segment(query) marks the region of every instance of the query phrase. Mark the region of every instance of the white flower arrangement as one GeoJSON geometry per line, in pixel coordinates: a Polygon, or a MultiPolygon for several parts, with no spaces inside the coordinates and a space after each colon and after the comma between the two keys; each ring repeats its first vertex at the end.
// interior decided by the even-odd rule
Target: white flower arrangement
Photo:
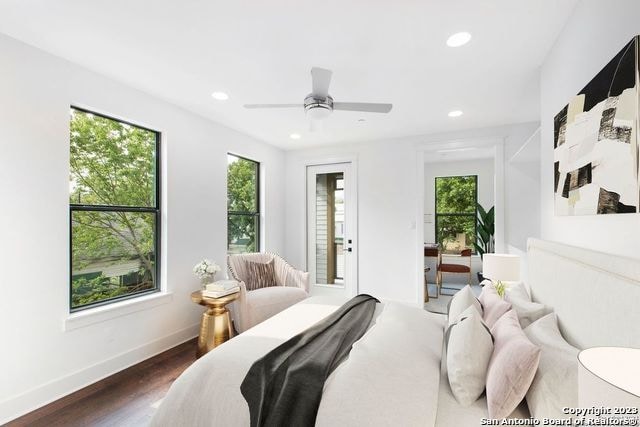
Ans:
{"type": "Polygon", "coordinates": [[[193,269],[194,274],[202,281],[210,280],[214,278],[216,273],[221,271],[221,267],[218,264],[207,259],[203,259],[200,263],[196,264],[193,269]]]}

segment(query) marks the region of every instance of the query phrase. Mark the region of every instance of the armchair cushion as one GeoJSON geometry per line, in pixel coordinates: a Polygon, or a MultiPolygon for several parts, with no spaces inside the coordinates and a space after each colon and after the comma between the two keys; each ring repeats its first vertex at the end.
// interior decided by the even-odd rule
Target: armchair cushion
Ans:
{"type": "Polygon", "coordinates": [[[274,259],[266,263],[245,260],[246,269],[248,274],[247,275],[246,287],[248,291],[252,291],[258,289],[275,286],[277,285],[276,280],[274,266],[274,259]]]}
{"type": "Polygon", "coordinates": [[[277,286],[258,289],[247,294],[247,313],[243,313],[249,320],[247,327],[255,325],[269,318],[292,305],[307,298],[308,294],[302,289],[294,287],[277,286]]]}

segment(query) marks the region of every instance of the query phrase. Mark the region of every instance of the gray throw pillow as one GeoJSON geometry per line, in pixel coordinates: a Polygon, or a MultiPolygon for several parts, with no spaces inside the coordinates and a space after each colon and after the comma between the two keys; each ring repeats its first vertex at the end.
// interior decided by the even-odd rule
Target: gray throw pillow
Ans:
{"type": "Polygon", "coordinates": [[[526,395],[527,404],[532,416],[538,419],[547,418],[561,419],[566,417],[562,410],[563,406],[573,408],[578,407],[578,357],[579,349],[572,346],[564,340],[559,330],[555,313],[550,313],[531,324],[524,331],[530,341],[541,348],[539,366],[532,383],[526,395]]]}
{"type": "Polygon", "coordinates": [[[469,306],[456,320],[447,331],[447,349],[446,353],[447,373],[452,392],[457,401],[464,406],[469,406],[479,398],[485,389],[488,366],[493,350],[493,342],[492,335],[484,324],[481,316],[474,306],[469,306]]]}
{"type": "Polygon", "coordinates": [[[248,275],[248,279],[245,284],[248,291],[249,291],[272,286],[276,286],[274,263],[273,259],[266,263],[255,262],[249,261],[245,261],[248,275]]]}

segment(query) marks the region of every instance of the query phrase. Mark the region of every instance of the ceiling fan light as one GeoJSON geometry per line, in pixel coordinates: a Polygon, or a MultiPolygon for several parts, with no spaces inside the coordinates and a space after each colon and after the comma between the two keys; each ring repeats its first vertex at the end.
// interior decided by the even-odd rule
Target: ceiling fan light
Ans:
{"type": "Polygon", "coordinates": [[[317,121],[321,121],[329,117],[331,113],[331,109],[321,105],[311,107],[306,110],[308,117],[312,120],[317,121]]]}
{"type": "Polygon", "coordinates": [[[323,130],[324,125],[324,121],[322,120],[317,120],[311,119],[309,122],[309,130],[312,132],[318,132],[323,130]]]}

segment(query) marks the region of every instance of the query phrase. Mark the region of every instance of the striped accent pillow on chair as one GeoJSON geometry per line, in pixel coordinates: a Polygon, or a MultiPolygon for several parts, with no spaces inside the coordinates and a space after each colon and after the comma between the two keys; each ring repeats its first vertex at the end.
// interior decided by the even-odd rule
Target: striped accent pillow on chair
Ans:
{"type": "Polygon", "coordinates": [[[255,262],[249,261],[245,261],[246,268],[248,275],[248,279],[245,284],[248,292],[249,291],[277,285],[275,276],[274,263],[273,259],[266,263],[255,262]]]}

